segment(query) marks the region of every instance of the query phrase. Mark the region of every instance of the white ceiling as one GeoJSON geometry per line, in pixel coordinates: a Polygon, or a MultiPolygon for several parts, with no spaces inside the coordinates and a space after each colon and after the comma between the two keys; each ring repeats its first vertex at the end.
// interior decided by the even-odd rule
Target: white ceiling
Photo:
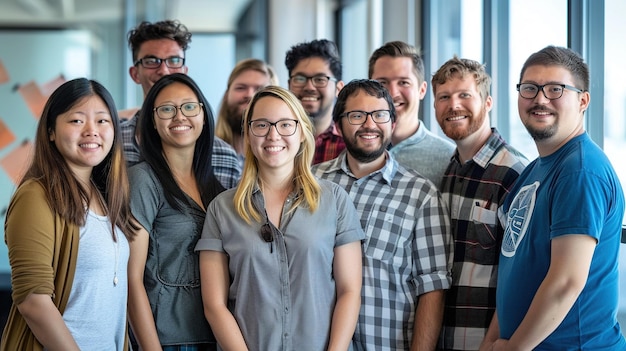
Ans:
{"type": "MultiPolygon", "coordinates": [[[[121,20],[125,1],[119,0],[0,0],[0,26],[7,27],[41,27],[73,25],[84,23],[92,23],[102,21],[114,21],[121,20]]],[[[180,20],[192,31],[215,32],[230,32],[235,30],[237,21],[241,13],[252,0],[146,0],[145,2],[152,2],[165,7],[163,11],[171,15],[167,18],[180,20]]]]}

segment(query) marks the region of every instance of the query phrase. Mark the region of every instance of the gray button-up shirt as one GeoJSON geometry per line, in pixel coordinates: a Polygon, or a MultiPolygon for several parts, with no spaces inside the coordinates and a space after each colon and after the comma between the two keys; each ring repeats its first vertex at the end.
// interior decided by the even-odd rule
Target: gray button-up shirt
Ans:
{"type": "Polygon", "coordinates": [[[201,238],[195,250],[211,250],[225,252],[229,257],[229,270],[231,282],[229,293],[229,307],[235,318],[250,350],[326,350],[329,336],[336,295],[333,271],[334,248],[351,242],[363,240],[364,236],[354,205],[346,192],[334,183],[320,180],[322,191],[319,207],[314,213],[302,206],[290,212],[296,193],[290,195],[284,206],[280,227],[274,230],[273,242],[265,242],[260,233],[261,227],[265,222],[264,199],[260,190],[254,192],[253,201],[264,217],[262,222],[246,223],[235,210],[233,200],[236,189],[228,190],[218,196],[209,206],[201,238]]]}

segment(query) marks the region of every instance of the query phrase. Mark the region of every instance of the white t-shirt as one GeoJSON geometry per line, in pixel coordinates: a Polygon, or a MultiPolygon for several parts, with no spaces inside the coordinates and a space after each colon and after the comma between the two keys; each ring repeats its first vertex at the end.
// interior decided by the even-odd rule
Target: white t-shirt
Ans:
{"type": "Polygon", "coordinates": [[[111,224],[108,217],[97,215],[89,210],[84,227],[80,227],[80,238],[75,275],[68,303],[63,318],[72,335],[80,348],[84,350],[123,350],[127,321],[127,266],[129,255],[129,245],[127,239],[117,226],[116,231],[117,242],[114,242],[111,233],[111,224]]]}

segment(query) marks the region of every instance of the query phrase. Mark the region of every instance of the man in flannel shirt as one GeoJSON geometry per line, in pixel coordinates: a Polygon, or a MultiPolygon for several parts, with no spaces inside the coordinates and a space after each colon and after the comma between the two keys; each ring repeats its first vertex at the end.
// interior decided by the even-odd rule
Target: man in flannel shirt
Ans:
{"type": "Polygon", "coordinates": [[[297,96],[314,125],[316,146],[312,164],[334,159],[345,147],[343,139],[335,127],[332,118],[332,110],[338,93],[344,85],[342,78],[342,66],[337,48],[334,42],[324,39],[296,44],[286,54],[285,62],[289,77],[288,84],[289,90],[297,96]]]}
{"type": "Polygon", "coordinates": [[[432,78],[432,85],[436,118],[444,133],[456,143],[457,149],[444,174],[440,189],[443,197],[449,207],[452,232],[455,242],[452,275],[452,288],[447,292],[440,346],[444,350],[478,350],[491,322],[496,306],[495,297],[499,255],[504,229],[496,218],[497,209],[528,162],[521,153],[506,143],[495,128],[491,128],[489,114],[493,102],[489,92],[491,80],[483,65],[476,61],[455,57],[442,65],[432,78]]]}
{"type": "MultiPolygon", "coordinates": [[[[174,73],[187,73],[188,68],[185,64],[185,52],[191,39],[191,34],[184,25],[176,21],[166,20],[153,23],[143,22],[128,32],[128,42],[132,52],[133,65],[129,70],[130,77],[138,84],[142,86],[144,97],[156,81],[163,76],[174,73]]],[[[214,137],[212,164],[215,176],[226,189],[234,187],[238,182],[241,175],[241,170],[236,153],[232,147],[221,139],[214,137]]],[[[136,137],[139,112],[137,111],[132,118],[125,120],[120,124],[125,155],[128,167],[142,161],[138,141],[136,137]]]]}
{"type": "Polygon", "coordinates": [[[333,181],[344,187],[351,197],[361,217],[361,223],[366,233],[366,238],[363,244],[363,282],[361,307],[353,344],[355,350],[395,351],[400,350],[434,350],[440,332],[443,314],[444,292],[451,285],[452,241],[446,207],[435,185],[416,172],[400,166],[387,151],[395,121],[395,111],[392,99],[385,87],[375,80],[353,80],[340,91],[333,113],[333,119],[346,144],[346,150],[335,159],[313,166],[314,173],[321,178],[333,181]]]}

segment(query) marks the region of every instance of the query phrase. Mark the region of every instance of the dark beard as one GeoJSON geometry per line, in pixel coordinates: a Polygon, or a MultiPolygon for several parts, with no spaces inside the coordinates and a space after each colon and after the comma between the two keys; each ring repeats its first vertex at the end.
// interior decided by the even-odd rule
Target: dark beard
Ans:
{"type": "Polygon", "coordinates": [[[548,139],[556,134],[557,126],[556,124],[541,130],[536,129],[532,129],[528,126],[525,126],[528,132],[533,139],[533,140],[538,141],[542,141],[548,139]]]}
{"type": "Polygon", "coordinates": [[[227,121],[229,126],[232,131],[233,135],[242,135],[243,133],[243,125],[242,127],[243,119],[243,114],[240,115],[237,107],[231,108],[233,107],[229,107],[227,113],[227,121]]]}
{"type": "Polygon", "coordinates": [[[370,152],[366,152],[356,146],[356,140],[348,140],[344,138],[345,145],[350,155],[358,161],[362,163],[369,163],[376,160],[381,156],[390,144],[390,139],[383,140],[380,148],[370,152]]]}

